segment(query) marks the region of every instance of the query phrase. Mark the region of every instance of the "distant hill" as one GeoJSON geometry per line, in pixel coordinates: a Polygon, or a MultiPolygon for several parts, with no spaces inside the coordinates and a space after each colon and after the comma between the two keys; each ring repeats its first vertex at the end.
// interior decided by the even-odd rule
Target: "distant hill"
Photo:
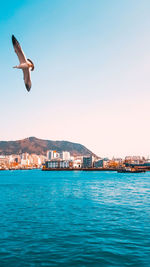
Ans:
{"type": "Polygon", "coordinates": [[[55,150],[59,152],[64,151],[69,151],[73,156],[78,155],[94,155],[91,151],[84,146],[80,144],[66,141],[59,141],[45,140],[39,139],[35,137],[30,137],[22,140],[12,141],[0,141],[0,155],[20,154],[26,152],[30,154],[34,153],[37,154],[46,155],[46,151],[49,150],[55,150]]]}

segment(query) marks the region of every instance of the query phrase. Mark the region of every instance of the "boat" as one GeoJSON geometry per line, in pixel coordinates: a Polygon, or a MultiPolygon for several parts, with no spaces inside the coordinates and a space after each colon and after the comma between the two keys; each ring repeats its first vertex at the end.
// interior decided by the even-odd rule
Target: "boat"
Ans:
{"type": "Polygon", "coordinates": [[[134,169],[136,168],[124,167],[126,168],[122,168],[116,171],[119,173],[142,173],[147,171],[144,169],[136,169],[138,168],[134,169]]]}

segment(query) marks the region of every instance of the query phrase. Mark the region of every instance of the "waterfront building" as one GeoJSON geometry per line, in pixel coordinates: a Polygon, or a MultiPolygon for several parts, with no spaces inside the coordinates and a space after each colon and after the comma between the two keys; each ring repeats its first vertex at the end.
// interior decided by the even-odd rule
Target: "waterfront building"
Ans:
{"type": "Polygon", "coordinates": [[[84,156],[83,159],[83,168],[92,168],[93,166],[93,157],[91,156],[84,156]]]}
{"type": "Polygon", "coordinates": [[[47,162],[45,164],[46,168],[59,168],[59,161],[57,160],[53,160],[49,161],[45,161],[47,162]]]}
{"type": "Polygon", "coordinates": [[[73,162],[75,159],[75,157],[74,156],[70,156],[70,160],[73,162]]]}
{"type": "Polygon", "coordinates": [[[11,155],[9,157],[9,164],[14,162],[14,157],[15,156],[11,155]]]}
{"type": "Polygon", "coordinates": [[[94,162],[94,167],[97,168],[103,168],[104,166],[104,161],[105,160],[101,159],[94,162]]]}
{"type": "Polygon", "coordinates": [[[38,155],[39,158],[41,162],[41,165],[44,164],[47,159],[47,157],[43,155],[38,155]]]}
{"type": "Polygon", "coordinates": [[[81,168],[82,166],[82,160],[80,159],[76,159],[71,163],[73,163],[72,166],[74,168],[81,168]]]}
{"type": "Polygon", "coordinates": [[[109,159],[105,158],[104,159],[100,159],[96,161],[94,161],[94,167],[97,168],[107,168],[109,163],[109,159]]]}
{"type": "Polygon", "coordinates": [[[25,167],[29,166],[30,163],[29,159],[21,159],[21,166],[25,167]]]}
{"type": "Polygon", "coordinates": [[[40,157],[40,156],[35,154],[31,154],[29,158],[30,164],[31,165],[36,167],[40,167],[42,164],[40,157]]]}
{"type": "Polygon", "coordinates": [[[2,155],[0,157],[0,169],[5,168],[9,166],[9,157],[2,155]]]}
{"type": "Polygon", "coordinates": [[[69,161],[67,160],[63,160],[61,161],[60,162],[60,168],[69,168],[70,166],[69,161]]]}
{"type": "Polygon", "coordinates": [[[117,168],[120,166],[120,162],[116,161],[112,159],[113,160],[109,160],[107,164],[107,167],[112,169],[117,168]]]}
{"type": "Polygon", "coordinates": [[[125,159],[125,163],[136,164],[142,164],[146,161],[144,157],[141,158],[140,156],[126,156],[125,159]]]}
{"type": "Polygon", "coordinates": [[[69,168],[70,164],[69,166],[69,161],[64,161],[60,159],[58,159],[56,160],[46,161],[45,165],[47,169],[48,168],[69,168]]]}
{"type": "Polygon", "coordinates": [[[14,158],[14,162],[18,164],[22,163],[21,162],[21,157],[19,155],[15,155],[14,158]]]}

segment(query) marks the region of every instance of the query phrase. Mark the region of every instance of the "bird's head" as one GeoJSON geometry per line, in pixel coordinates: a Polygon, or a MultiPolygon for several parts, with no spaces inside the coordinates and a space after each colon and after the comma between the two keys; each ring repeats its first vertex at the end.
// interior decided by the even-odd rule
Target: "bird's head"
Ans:
{"type": "Polygon", "coordinates": [[[34,70],[34,66],[33,62],[29,59],[27,59],[31,64],[31,71],[33,71],[34,70]]]}

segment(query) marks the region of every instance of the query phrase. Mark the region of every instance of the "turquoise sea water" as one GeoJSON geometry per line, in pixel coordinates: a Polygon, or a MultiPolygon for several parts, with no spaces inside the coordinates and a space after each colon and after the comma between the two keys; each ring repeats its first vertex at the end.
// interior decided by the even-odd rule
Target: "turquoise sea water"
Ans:
{"type": "Polygon", "coordinates": [[[139,267],[150,266],[150,173],[138,174],[121,174],[114,172],[71,172],[66,171],[58,172],[43,172],[39,170],[32,171],[0,171],[0,266],[66,266],[117,266],[121,267],[126,266],[134,266],[139,267]]]}

